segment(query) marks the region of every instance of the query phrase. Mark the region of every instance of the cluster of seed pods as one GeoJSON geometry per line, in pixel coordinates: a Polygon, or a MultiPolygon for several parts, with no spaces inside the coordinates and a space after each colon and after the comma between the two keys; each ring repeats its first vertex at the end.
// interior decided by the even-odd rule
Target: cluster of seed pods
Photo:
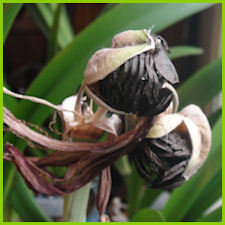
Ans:
{"type": "MultiPolygon", "coordinates": [[[[111,112],[116,113],[123,117],[129,118],[133,117],[137,122],[140,117],[151,117],[153,122],[151,127],[146,137],[138,143],[135,149],[131,154],[137,169],[141,176],[150,184],[152,188],[166,189],[170,190],[181,185],[197,172],[207,157],[211,144],[211,130],[207,118],[199,107],[195,105],[190,105],[186,107],[178,113],[178,97],[173,85],[179,82],[179,78],[175,68],[168,56],[169,49],[165,40],[160,36],[152,34],[146,30],[129,30],[118,34],[113,38],[111,48],[102,49],[96,52],[90,59],[88,63],[84,74],[85,78],[85,88],[88,95],[100,106],[111,112]]],[[[126,127],[131,127],[126,124],[126,127]]]]}

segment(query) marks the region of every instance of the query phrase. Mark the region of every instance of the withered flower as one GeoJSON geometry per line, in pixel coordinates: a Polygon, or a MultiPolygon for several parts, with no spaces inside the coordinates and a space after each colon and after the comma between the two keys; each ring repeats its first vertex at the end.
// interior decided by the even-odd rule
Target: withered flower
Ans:
{"type": "Polygon", "coordinates": [[[140,116],[148,115],[149,116],[153,116],[162,112],[167,108],[171,101],[172,97],[171,89],[173,84],[178,83],[179,79],[176,71],[172,63],[167,56],[168,47],[166,41],[161,37],[157,35],[151,35],[149,31],[145,30],[130,30],[117,34],[112,40],[112,47],[99,50],[91,57],[88,63],[84,74],[87,93],[98,104],[104,107],[110,111],[122,114],[131,113],[137,114],[140,116]]]}
{"type": "Polygon", "coordinates": [[[210,126],[206,117],[199,107],[193,105],[189,105],[176,114],[169,114],[163,113],[156,118],[145,139],[137,145],[137,149],[132,154],[133,159],[140,174],[148,183],[150,183],[152,188],[165,189],[171,190],[172,189],[182,185],[187,180],[196,173],[206,159],[211,146],[211,131],[210,126]]]}
{"type": "Polygon", "coordinates": [[[7,143],[5,147],[4,159],[14,163],[30,188],[38,192],[49,195],[63,195],[77,190],[100,175],[97,207],[102,221],[109,221],[104,212],[109,198],[111,185],[110,166],[114,162],[126,154],[130,153],[141,176],[155,188],[166,189],[172,189],[179,186],[195,174],[205,160],[209,151],[211,142],[211,131],[207,119],[198,106],[190,105],[177,114],[178,96],[172,85],[179,82],[178,76],[174,67],[165,52],[169,50],[165,40],[157,35],[151,35],[149,31],[143,30],[130,30],[118,34],[113,38],[111,48],[103,49],[95,53],[88,62],[85,72],[85,80],[77,95],[66,98],[61,105],[56,106],[46,101],[34,97],[17,95],[4,88],[4,93],[21,98],[47,105],[57,110],[63,124],[62,140],[58,140],[42,134],[32,129],[23,121],[19,120],[8,110],[4,106],[3,111],[4,128],[14,134],[40,146],[44,151],[49,149],[55,151],[41,158],[35,157],[25,157],[16,147],[7,143]],[[66,166],[67,170],[64,177],[56,177],[46,169],[50,166],[66,166]],[[106,142],[97,142],[105,131],[108,135],[106,142]],[[92,109],[92,99],[100,106],[95,113],[92,109]],[[125,122],[116,114],[107,115],[108,111],[120,114],[125,114],[125,122]],[[84,90],[90,96],[89,104],[84,94],[84,90]]]}
{"type": "MultiPolygon", "coordinates": [[[[109,198],[111,183],[110,171],[109,166],[128,152],[133,150],[136,143],[146,135],[151,125],[151,119],[146,117],[140,119],[132,130],[123,134],[120,134],[122,124],[120,119],[115,115],[105,119],[105,110],[100,109],[95,113],[91,112],[91,107],[86,105],[81,93],[76,96],[72,96],[65,100],[61,106],[53,106],[45,101],[44,103],[60,111],[64,126],[63,140],[57,140],[42,134],[30,128],[25,122],[15,118],[13,114],[3,106],[3,118],[5,130],[13,133],[21,138],[24,138],[30,142],[37,144],[44,150],[55,150],[55,152],[51,153],[46,156],[41,158],[35,157],[26,157],[15,147],[8,143],[4,146],[6,151],[3,158],[14,163],[29,187],[37,192],[49,195],[63,195],[77,190],[92,180],[98,175],[100,175],[100,180],[97,204],[100,215],[102,221],[107,221],[108,219],[104,212],[109,198]],[[67,170],[64,177],[56,177],[47,170],[48,166],[66,166],[67,170]],[[81,142],[77,140],[79,138],[92,140],[97,138],[100,130],[100,137],[103,130],[109,133],[107,141],[100,143],[81,142]],[[71,111],[75,104],[76,111],[71,111]],[[75,138],[76,142],[70,140],[75,138]]],[[[13,96],[31,100],[37,102],[44,102],[37,98],[28,96],[20,96],[5,89],[4,92],[13,96]]]]}

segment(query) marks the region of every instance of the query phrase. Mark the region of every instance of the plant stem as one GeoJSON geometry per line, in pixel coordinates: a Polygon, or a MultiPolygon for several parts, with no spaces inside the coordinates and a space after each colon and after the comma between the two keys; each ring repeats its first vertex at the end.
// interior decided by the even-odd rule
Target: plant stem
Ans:
{"type": "Polygon", "coordinates": [[[115,162],[114,164],[117,169],[122,176],[126,176],[130,175],[131,171],[131,169],[127,155],[124,156],[120,159],[115,162]]]}
{"type": "Polygon", "coordinates": [[[87,210],[89,195],[91,186],[91,182],[90,182],[83,187],[76,191],[72,193],[68,194],[64,196],[64,206],[63,221],[70,222],[86,222],[87,210]]]}

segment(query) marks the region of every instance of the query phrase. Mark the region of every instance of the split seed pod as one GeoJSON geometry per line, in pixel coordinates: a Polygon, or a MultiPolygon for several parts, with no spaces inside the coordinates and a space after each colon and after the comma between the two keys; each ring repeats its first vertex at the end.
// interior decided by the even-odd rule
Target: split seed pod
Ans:
{"type": "Polygon", "coordinates": [[[200,108],[194,105],[189,105],[183,109],[180,113],[174,114],[160,114],[156,119],[146,138],[138,145],[136,150],[132,154],[134,161],[138,171],[143,178],[152,185],[152,188],[163,189],[172,189],[182,185],[187,180],[197,172],[206,159],[211,146],[211,131],[210,126],[206,117],[200,108]]]}
{"type": "Polygon", "coordinates": [[[84,73],[85,82],[87,94],[98,104],[110,111],[122,114],[131,113],[137,114],[141,116],[146,115],[155,115],[165,110],[171,102],[172,96],[171,90],[164,87],[165,83],[174,84],[179,82],[179,79],[176,70],[166,54],[168,47],[166,41],[161,37],[157,35],[151,35],[147,30],[129,30],[118,34],[112,39],[112,47],[99,50],[90,58],[84,73]]]}

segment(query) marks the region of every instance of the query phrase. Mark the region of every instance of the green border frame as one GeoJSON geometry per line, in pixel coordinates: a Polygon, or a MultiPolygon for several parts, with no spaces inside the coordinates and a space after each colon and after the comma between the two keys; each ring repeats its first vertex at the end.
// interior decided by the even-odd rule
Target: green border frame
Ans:
{"type": "MultiPolygon", "coordinates": [[[[3,220],[3,148],[2,144],[1,144],[0,157],[0,195],[0,222],[4,221],[3,220]]],[[[0,30],[0,41],[1,45],[0,52],[0,62],[1,74],[3,74],[3,5],[4,4],[0,3],[0,27],[2,27],[0,30]]],[[[0,112],[0,143],[2,143],[3,143],[3,118],[2,111],[1,109],[0,112]]],[[[2,110],[3,107],[3,94],[4,93],[0,92],[0,99],[1,97],[0,106],[2,110]]],[[[0,86],[2,89],[3,83],[3,79],[0,79],[0,86]]]]}
{"type": "MultiPolygon", "coordinates": [[[[1,74],[3,74],[3,3],[184,3],[184,1],[175,0],[171,1],[165,0],[143,0],[139,1],[135,0],[122,0],[118,1],[106,0],[91,0],[93,1],[87,0],[85,1],[66,0],[62,1],[58,0],[26,0],[20,1],[22,0],[2,0],[0,3],[0,40],[1,44],[0,53],[0,62],[1,74]]],[[[44,222],[3,222],[3,146],[1,146],[0,155],[0,215],[0,224],[23,224],[27,223],[32,224],[41,224],[44,222]]],[[[222,3],[222,46],[225,42],[225,1],[221,0],[200,0],[196,1],[192,0],[188,0],[190,1],[185,1],[185,3],[222,3]]],[[[189,224],[189,223],[198,225],[199,224],[221,224],[221,222],[143,222],[140,224],[149,224],[155,225],[167,223],[171,225],[175,223],[178,225],[183,224],[189,224]]],[[[224,79],[225,74],[224,69],[225,71],[225,59],[224,61],[225,51],[223,47],[222,56],[222,93],[224,97],[225,92],[224,88],[225,78],[224,79]]],[[[0,112],[0,143],[3,143],[3,119],[2,110],[0,112]]],[[[224,146],[222,144],[222,168],[224,172],[225,160],[224,146]]],[[[48,225],[57,223],[62,224],[75,223],[73,222],[45,222],[44,224],[48,225]]],[[[225,207],[222,207],[222,224],[224,223],[225,213],[225,207]]],[[[0,108],[2,109],[3,105],[3,95],[1,91],[0,96],[1,99],[0,104],[0,108]]],[[[225,125],[222,128],[222,139],[225,140],[225,125]]],[[[222,181],[222,187],[225,187],[225,176],[223,172],[222,181]]],[[[225,114],[224,110],[222,108],[222,114],[223,122],[225,122],[224,118],[225,114]]],[[[3,83],[3,79],[0,79],[0,86],[2,89],[3,83]]],[[[132,224],[137,225],[141,223],[139,222],[132,222],[132,224]]],[[[223,202],[225,202],[225,195],[222,195],[223,202]]],[[[99,224],[99,222],[91,222],[91,224],[99,224]]],[[[225,100],[223,97],[222,103],[224,106],[225,100]]],[[[124,222],[117,222],[117,224],[124,224],[124,222]]],[[[84,224],[82,223],[76,222],[76,224],[84,224]]],[[[130,223],[129,221],[125,224],[130,223]]]]}

